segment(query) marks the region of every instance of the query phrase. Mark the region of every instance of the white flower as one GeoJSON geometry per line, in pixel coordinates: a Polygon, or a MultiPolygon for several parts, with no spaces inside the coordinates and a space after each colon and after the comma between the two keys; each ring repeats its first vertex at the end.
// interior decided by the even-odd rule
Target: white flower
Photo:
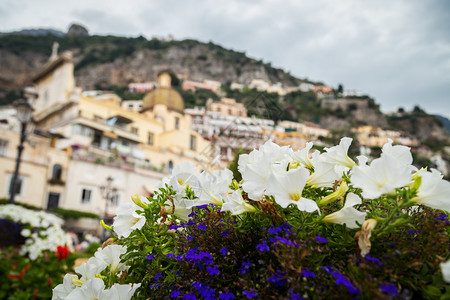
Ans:
{"type": "Polygon", "coordinates": [[[344,225],[342,224],[346,224],[348,228],[357,228],[359,227],[356,222],[363,224],[366,217],[366,212],[360,212],[352,206],[358,205],[362,203],[362,201],[357,195],[353,193],[349,193],[346,198],[346,201],[344,207],[338,211],[325,216],[323,220],[326,222],[334,223],[344,225]]]}
{"type": "Polygon", "coordinates": [[[440,265],[444,280],[445,281],[448,283],[450,283],[450,260],[448,260],[448,261],[444,263],[440,263],[440,265]]]}
{"type": "Polygon", "coordinates": [[[325,157],[324,161],[336,165],[340,165],[345,166],[349,168],[352,168],[355,164],[355,163],[350,157],[349,158],[347,153],[352,141],[352,138],[345,137],[340,140],[340,144],[332,147],[330,148],[326,148],[324,149],[328,152],[324,153],[325,157]]]}
{"type": "Polygon", "coordinates": [[[225,169],[221,171],[217,171],[212,173],[202,172],[198,177],[202,191],[201,195],[199,197],[197,205],[207,204],[211,203],[217,205],[222,205],[223,201],[222,200],[223,198],[229,190],[229,186],[232,181],[233,177],[233,173],[229,169],[225,169]]]}
{"type": "Polygon", "coordinates": [[[409,147],[408,147],[401,145],[392,146],[393,141],[389,138],[387,143],[383,145],[382,150],[382,155],[388,155],[394,157],[400,162],[405,165],[411,165],[413,161],[413,158],[409,147]]]}
{"type": "Polygon", "coordinates": [[[364,198],[373,199],[378,197],[384,194],[393,192],[397,188],[403,187],[411,181],[411,168],[405,168],[405,165],[394,157],[389,155],[385,155],[377,159],[373,160],[370,166],[364,164],[359,166],[355,166],[352,170],[351,181],[354,187],[360,188],[363,190],[362,194],[364,198]]]}
{"type": "Polygon", "coordinates": [[[298,161],[303,166],[307,168],[311,168],[313,165],[313,164],[309,156],[309,152],[313,146],[313,143],[311,142],[307,142],[305,147],[302,149],[298,151],[292,152],[292,156],[294,160],[298,161]]]}
{"type": "Polygon", "coordinates": [[[114,232],[118,234],[118,237],[128,237],[132,231],[136,229],[141,229],[145,225],[146,219],[144,215],[138,213],[137,210],[142,210],[142,208],[138,206],[134,203],[123,203],[116,209],[116,215],[114,218],[113,226],[114,232]]]}
{"type": "Polygon", "coordinates": [[[70,274],[66,274],[63,279],[63,283],[58,285],[53,289],[53,293],[52,300],[61,300],[66,299],[67,296],[75,289],[75,285],[72,284],[71,279],[74,278],[78,279],[77,275],[70,274]]]}
{"type": "Polygon", "coordinates": [[[280,169],[286,169],[287,163],[292,161],[292,150],[288,147],[280,147],[269,140],[257,150],[253,150],[250,154],[241,154],[238,163],[238,169],[241,174],[244,181],[242,185],[243,190],[248,193],[249,198],[257,201],[262,199],[266,188],[266,184],[268,179],[272,173],[280,169]]]}
{"type": "Polygon", "coordinates": [[[313,156],[312,160],[314,172],[310,176],[307,181],[307,185],[317,188],[320,187],[331,187],[334,185],[335,181],[339,179],[343,175],[339,175],[336,171],[336,165],[325,161],[325,153],[320,155],[316,152],[313,156]]]}
{"type": "Polygon", "coordinates": [[[174,167],[172,174],[169,180],[169,185],[171,185],[174,190],[178,193],[183,193],[187,185],[194,191],[197,197],[200,195],[201,191],[200,187],[200,183],[196,175],[196,168],[194,164],[190,162],[181,162],[174,167]]]}
{"type": "Polygon", "coordinates": [[[107,266],[107,264],[99,259],[95,257],[91,257],[87,262],[84,262],[79,266],[75,268],[75,272],[81,275],[80,281],[84,281],[89,280],[95,278],[97,274],[101,273],[107,266]]]}
{"type": "Polygon", "coordinates": [[[125,253],[126,253],[127,249],[125,246],[119,245],[109,245],[104,248],[99,248],[94,255],[98,259],[107,265],[110,265],[110,269],[112,274],[116,274],[117,272],[126,270],[127,266],[121,262],[120,256],[125,253]]]}
{"type": "Polygon", "coordinates": [[[229,194],[225,197],[224,202],[222,206],[222,211],[230,211],[232,215],[237,215],[241,214],[245,212],[252,212],[256,211],[256,208],[249,204],[248,202],[243,199],[242,194],[242,190],[239,189],[230,194],[229,194]]]}
{"type": "Polygon", "coordinates": [[[301,197],[303,189],[309,176],[309,170],[301,167],[275,175],[273,173],[267,183],[267,193],[274,196],[275,202],[285,209],[289,204],[294,204],[302,211],[312,212],[316,210],[320,212],[316,202],[305,198],[301,197]]]}
{"type": "Polygon", "coordinates": [[[432,169],[431,172],[419,172],[417,175],[421,177],[421,184],[417,191],[417,196],[411,200],[415,202],[432,208],[444,210],[450,212],[450,182],[442,179],[442,174],[438,171],[436,169],[432,169]]]}
{"type": "Polygon", "coordinates": [[[105,290],[105,285],[102,279],[98,278],[94,278],[89,280],[88,280],[79,288],[74,289],[65,299],[68,300],[101,300],[105,299],[111,300],[105,295],[104,288],[105,290]]]}
{"type": "Polygon", "coordinates": [[[110,289],[105,291],[102,296],[106,299],[113,300],[130,300],[134,294],[135,292],[141,285],[140,283],[131,285],[125,284],[127,285],[122,285],[115,283],[110,289]]]}

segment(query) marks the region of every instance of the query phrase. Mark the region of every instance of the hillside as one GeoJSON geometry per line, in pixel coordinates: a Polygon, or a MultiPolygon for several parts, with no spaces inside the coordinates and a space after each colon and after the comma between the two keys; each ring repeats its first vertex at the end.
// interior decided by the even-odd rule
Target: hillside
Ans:
{"type": "MultiPolygon", "coordinates": [[[[64,35],[57,31],[36,29],[23,31],[11,34],[4,33],[0,34],[0,105],[9,103],[18,98],[20,89],[30,83],[29,78],[46,63],[51,53],[51,47],[54,42],[60,43],[59,52],[69,50],[73,52],[77,85],[86,90],[93,89],[110,89],[127,99],[141,99],[143,94],[130,94],[126,92],[127,83],[154,81],[160,71],[170,69],[176,78],[200,81],[207,79],[220,81],[224,87],[221,95],[234,98],[243,103],[249,103],[259,96],[267,99],[270,106],[280,111],[275,118],[297,121],[309,121],[314,122],[325,128],[347,132],[354,126],[367,125],[404,131],[425,141],[433,131],[432,138],[445,139],[447,134],[440,120],[424,113],[420,114],[405,115],[400,118],[387,118],[381,112],[374,99],[368,96],[341,99],[335,90],[330,98],[319,100],[313,92],[294,91],[282,97],[275,94],[246,89],[242,91],[228,89],[230,82],[248,84],[254,79],[261,79],[273,83],[280,83],[284,86],[297,86],[302,82],[310,82],[295,77],[281,69],[275,68],[269,63],[247,57],[245,53],[227,49],[211,42],[205,43],[194,40],[177,40],[147,39],[143,37],[130,38],[114,36],[64,35]]],[[[182,93],[187,107],[204,105],[208,98],[220,98],[215,94],[201,89],[195,92],[183,91],[178,85],[177,89],[182,93]]],[[[249,113],[258,116],[258,112],[250,109],[249,113]]]]}
{"type": "Polygon", "coordinates": [[[210,79],[219,81],[225,84],[233,81],[248,84],[254,77],[275,83],[280,82],[286,85],[298,85],[301,81],[280,69],[274,68],[268,63],[249,58],[244,53],[226,49],[213,43],[204,43],[193,40],[165,41],[156,39],[148,40],[143,37],[133,38],[110,36],[62,36],[48,35],[36,37],[23,34],[11,34],[0,36],[0,88],[5,90],[18,89],[27,83],[27,78],[43,65],[51,53],[51,46],[54,42],[58,42],[60,46],[59,51],[69,50],[73,52],[75,65],[77,84],[85,89],[113,85],[122,86],[132,82],[142,82],[156,79],[157,73],[163,69],[170,69],[174,72],[192,80],[210,79]]]}

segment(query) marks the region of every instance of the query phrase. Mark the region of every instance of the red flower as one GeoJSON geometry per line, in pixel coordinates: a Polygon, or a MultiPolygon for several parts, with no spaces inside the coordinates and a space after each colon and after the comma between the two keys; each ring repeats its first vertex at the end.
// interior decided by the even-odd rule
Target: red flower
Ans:
{"type": "MultiPolygon", "coordinates": [[[[30,266],[28,263],[21,271],[19,274],[8,274],[8,277],[12,279],[22,279],[24,276],[26,272],[30,266]]],[[[13,266],[13,270],[14,269],[17,267],[13,266]]]]}
{"type": "Polygon", "coordinates": [[[63,260],[67,258],[69,253],[69,249],[65,247],[61,246],[57,246],[56,256],[57,256],[59,261],[63,260]]]}

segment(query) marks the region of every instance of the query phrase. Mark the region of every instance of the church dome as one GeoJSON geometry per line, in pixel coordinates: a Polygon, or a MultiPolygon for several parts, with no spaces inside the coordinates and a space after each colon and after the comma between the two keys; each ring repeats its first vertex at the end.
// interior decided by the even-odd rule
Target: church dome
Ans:
{"type": "Polygon", "coordinates": [[[158,77],[159,87],[151,91],[143,98],[142,109],[143,111],[147,110],[151,110],[158,104],[162,104],[166,106],[168,110],[172,110],[183,114],[184,108],[184,102],[182,97],[175,89],[171,88],[170,83],[170,74],[164,73],[158,77]]]}

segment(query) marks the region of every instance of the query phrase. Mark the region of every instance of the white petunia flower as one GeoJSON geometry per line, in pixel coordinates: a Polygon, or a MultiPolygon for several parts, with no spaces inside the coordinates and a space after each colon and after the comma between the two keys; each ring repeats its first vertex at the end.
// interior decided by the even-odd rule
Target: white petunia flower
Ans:
{"type": "Polygon", "coordinates": [[[190,162],[181,162],[174,167],[172,174],[169,180],[169,185],[171,185],[174,190],[178,193],[182,193],[185,191],[187,184],[194,191],[197,197],[200,195],[201,191],[200,187],[200,183],[196,175],[196,168],[194,164],[190,162]]]}
{"type": "Polygon", "coordinates": [[[325,216],[323,220],[326,222],[332,223],[341,224],[341,225],[346,224],[348,228],[357,228],[359,227],[356,222],[362,224],[365,220],[367,213],[365,212],[360,212],[352,206],[358,205],[362,203],[362,201],[357,195],[353,193],[349,193],[346,198],[346,201],[344,207],[338,211],[325,216]]]}
{"type": "Polygon", "coordinates": [[[52,300],[61,300],[66,299],[67,296],[75,289],[75,285],[73,285],[71,279],[74,278],[78,279],[78,276],[73,274],[66,274],[63,279],[63,283],[58,285],[53,289],[53,293],[52,300]]]}
{"type": "Polygon", "coordinates": [[[307,185],[317,188],[320,187],[331,187],[334,185],[335,181],[342,177],[342,173],[340,176],[336,171],[336,165],[328,162],[325,159],[325,153],[320,155],[316,152],[313,156],[312,160],[314,172],[310,176],[307,181],[307,185]]]}
{"type": "Polygon", "coordinates": [[[241,154],[238,163],[238,171],[242,174],[243,182],[242,187],[244,191],[248,193],[249,198],[257,201],[263,198],[268,179],[272,173],[277,172],[281,169],[286,170],[287,163],[293,161],[292,156],[292,150],[288,147],[281,147],[269,140],[257,150],[253,150],[250,154],[241,154]]]}
{"type": "Polygon", "coordinates": [[[298,161],[303,166],[307,168],[311,168],[313,165],[309,155],[309,151],[312,149],[313,145],[313,143],[311,142],[307,142],[305,147],[302,149],[298,151],[292,152],[292,156],[294,160],[298,161]]]}
{"type": "Polygon", "coordinates": [[[398,145],[392,146],[393,141],[389,138],[387,143],[383,145],[382,150],[382,155],[388,155],[396,158],[397,160],[405,165],[411,165],[413,161],[413,158],[411,153],[410,148],[402,145],[398,145]]]}
{"type": "Polygon", "coordinates": [[[130,300],[133,296],[136,291],[141,285],[140,283],[129,285],[128,284],[122,285],[115,283],[110,289],[105,291],[102,296],[106,299],[113,300],[130,300]]]}
{"type": "Polygon", "coordinates": [[[394,157],[387,155],[385,155],[371,162],[370,166],[364,164],[359,166],[355,166],[352,170],[351,181],[354,187],[361,188],[363,197],[369,199],[374,199],[384,194],[391,193],[397,188],[403,187],[411,181],[411,168],[405,168],[405,165],[394,157]]]}
{"type": "Polygon", "coordinates": [[[320,212],[318,205],[315,201],[301,197],[303,189],[309,176],[309,170],[301,167],[276,175],[272,174],[267,183],[267,193],[275,197],[275,202],[284,208],[291,204],[295,204],[299,210],[309,212],[318,211],[320,212]]]}
{"type": "Polygon", "coordinates": [[[448,260],[448,261],[444,263],[440,263],[441,271],[443,275],[444,281],[447,281],[445,282],[450,283],[450,260],[448,260]]]}
{"type": "Polygon", "coordinates": [[[68,300],[108,300],[112,300],[105,295],[105,285],[102,279],[98,278],[94,278],[89,280],[88,280],[79,288],[74,289],[65,299],[68,300]]]}
{"type": "Polygon", "coordinates": [[[121,262],[120,256],[125,253],[126,253],[127,249],[125,246],[119,245],[109,245],[104,248],[99,248],[94,255],[98,259],[107,265],[110,265],[110,269],[112,274],[116,274],[118,272],[126,270],[127,266],[121,262]]]}
{"type": "Polygon", "coordinates": [[[87,262],[84,262],[79,266],[74,269],[76,273],[80,274],[81,276],[80,280],[82,281],[86,281],[95,278],[97,274],[101,273],[107,266],[107,264],[101,260],[95,257],[91,257],[87,262]]]}
{"type": "Polygon", "coordinates": [[[450,213],[450,182],[444,180],[442,174],[438,171],[436,169],[432,169],[431,172],[419,172],[417,175],[421,177],[421,184],[417,191],[417,196],[411,200],[415,202],[432,208],[444,210],[450,213]]]}
{"type": "Polygon", "coordinates": [[[222,205],[224,197],[230,189],[229,186],[232,181],[233,177],[232,171],[228,169],[224,169],[224,170],[211,173],[203,172],[198,176],[202,192],[198,200],[198,205],[208,204],[211,203],[217,205],[222,205]]]}
{"type": "Polygon", "coordinates": [[[117,208],[116,212],[116,216],[114,217],[113,228],[115,233],[120,237],[128,237],[133,230],[137,229],[141,229],[145,225],[146,219],[144,215],[137,212],[137,210],[142,210],[142,208],[138,206],[134,203],[123,203],[117,208]]]}
{"type": "Polygon", "coordinates": [[[222,206],[222,211],[230,211],[232,215],[237,215],[241,214],[245,212],[252,212],[256,211],[256,208],[249,204],[248,202],[243,199],[242,194],[242,190],[239,189],[230,194],[229,194],[225,197],[224,202],[222,206]]]}
{"type": "Polygon", "coordinates": [[[348,155],[348,150],[352,142],[352,138],[345,137],[340,140],[340,141],[339,145],[334,146],[330,148],[325,148],[326,152],[327,153],[324,153],[325,156],[324,161],[335,165],[340,165],[345,166],[349,168],[352,168],[355,164],[355,163],[348,155]]]}

